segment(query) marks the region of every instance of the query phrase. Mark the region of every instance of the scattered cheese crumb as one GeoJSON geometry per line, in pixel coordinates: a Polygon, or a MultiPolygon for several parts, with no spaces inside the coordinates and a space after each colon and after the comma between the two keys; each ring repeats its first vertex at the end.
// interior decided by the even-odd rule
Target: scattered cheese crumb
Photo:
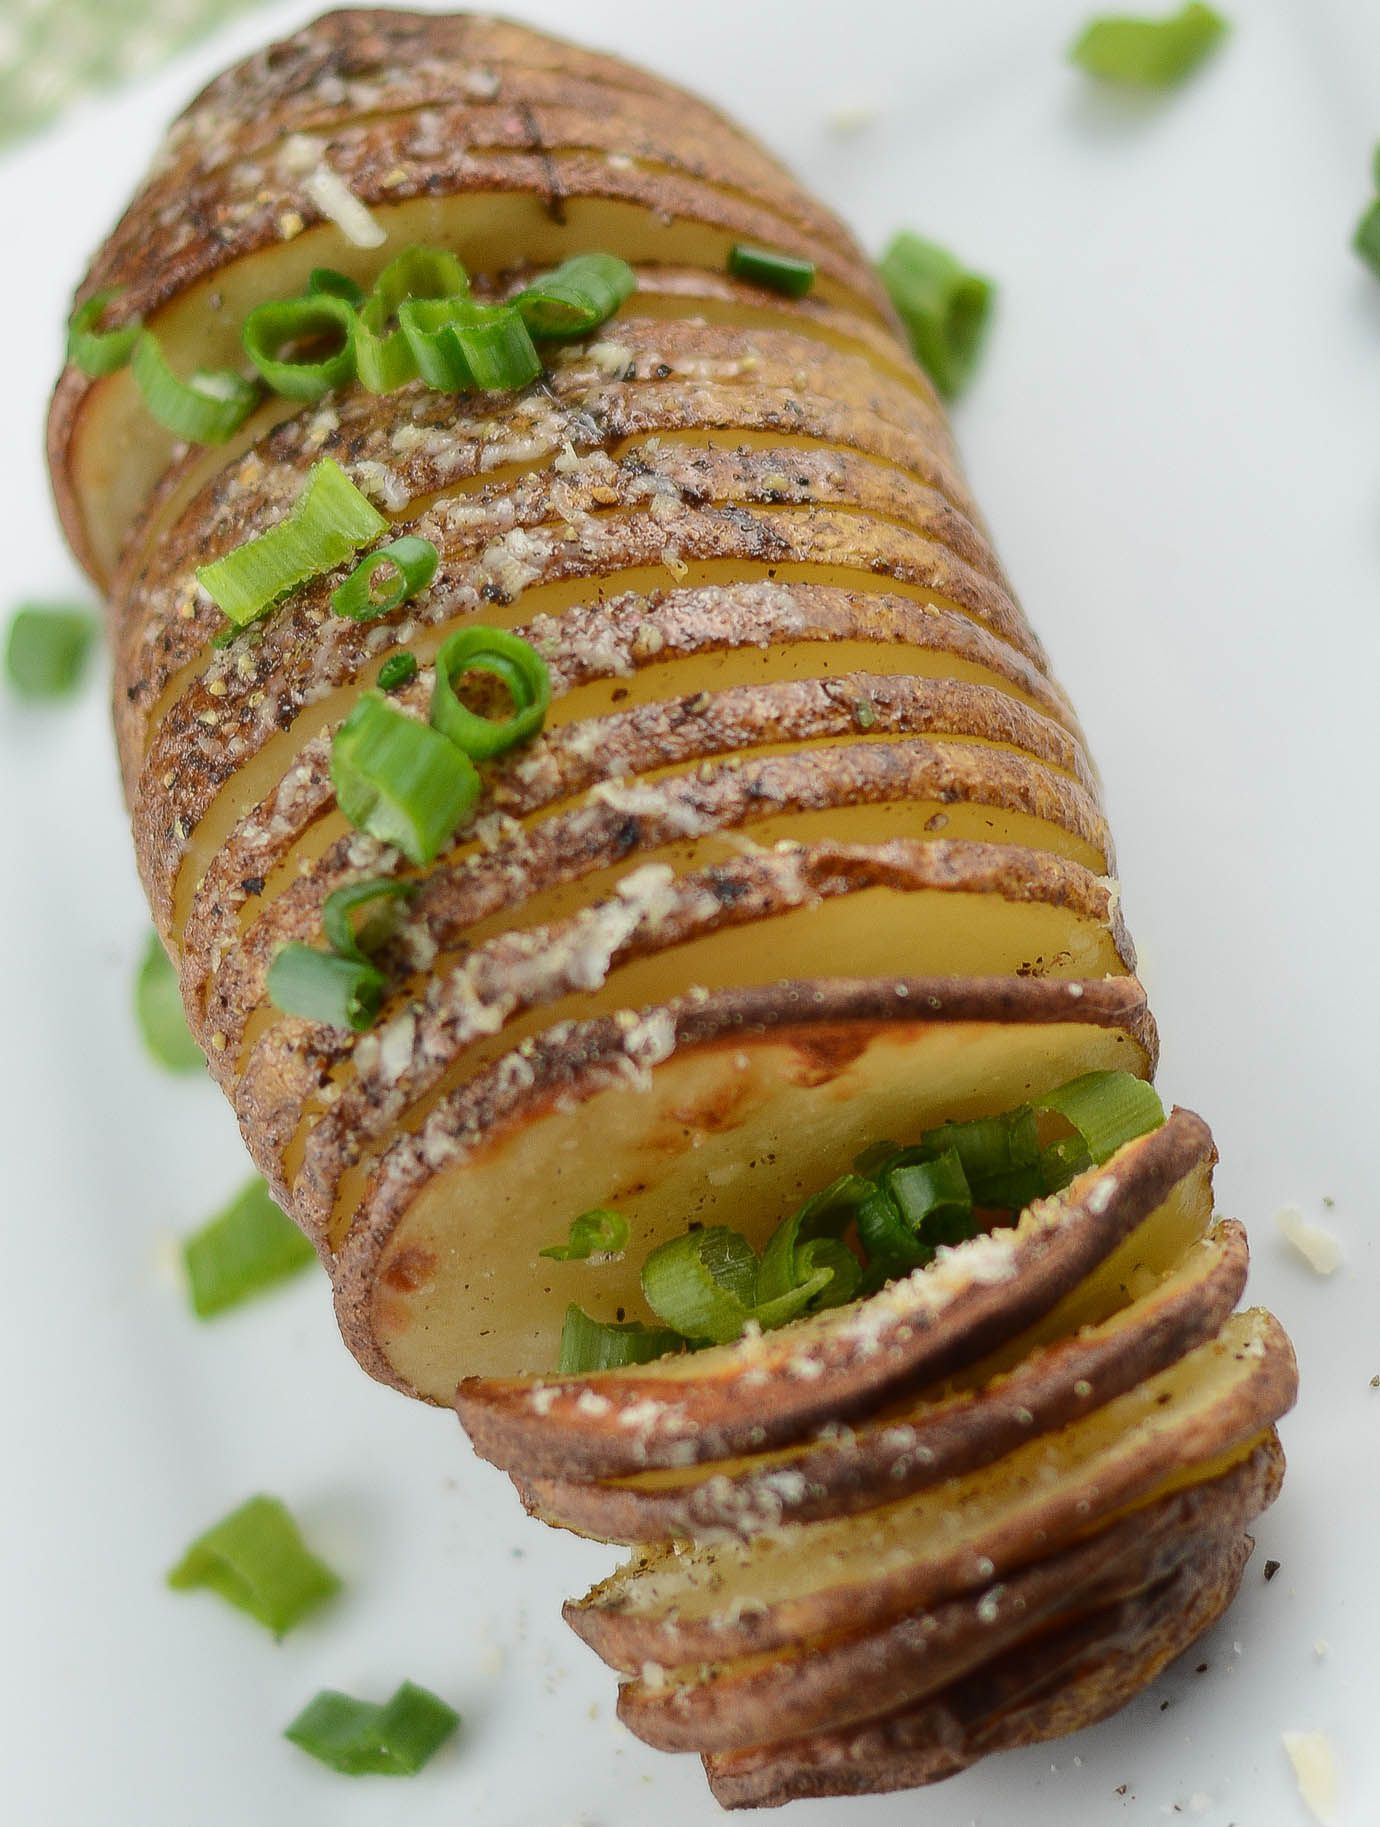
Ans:
{"type": "Polygon", "coordinates": [[[853,137],[871,125],[878,117],[878,108],[860,101],[835,107],[825,118],[830,133],[842,138],[853,137]]]}
{"type": "Polygon", "coordinates": [[[1330,1739],[1321,1731],[1285,1731],[1281,1738],[1294,1770],[1303,1802],[1322,1827],[1333,1827],[1336,1820],[1337,1780],[1335,1756],[1330,1739]]]}
{"type": "Polygon", "coordinates": [[[302,188],[305,194],[354,246],[368,248],[381,246],[386,241],[386,234],[367,208],[330,166],[321,164],[304,179],[302,188]]]}
{"type": "Polygon", "coordinates": [[[1277,1219],[1278,1228],[1286,1239],[1320,1276],[1331,1276],[1343,1261],[1339,1242],[1330,1232],[1306,1219],[1295,1208],[1286,1208],[1279,1213],[1277,1219]]]}

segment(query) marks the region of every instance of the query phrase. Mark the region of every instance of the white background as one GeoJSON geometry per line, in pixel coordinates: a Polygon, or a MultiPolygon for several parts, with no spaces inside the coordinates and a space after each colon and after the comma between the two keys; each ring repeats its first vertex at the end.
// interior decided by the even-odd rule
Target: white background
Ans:
{"type": "MultiPolygon", "coordinates": [[[[632,56],[707,92],[757,129],[877,247],[903,223],[951,244],[1002,288],[989,354],[957,421],[969,467],[1006,561],[1079,706],[1105,773],[1130,915],[1163,1028],[1162,1088],[1211,1117],[1221,1146],[1220,1204],[1255,1227],[1254,1295],[1279,1310],[1299,1344],[1305,1395],[1285,1431],[1293,1471],[1235,1609],[1199,1650],[1119,1719],[1075,1740],[1001,1759],[922,1795],[798,1805],[799,1827],[1104,1827],[1182,1813],[1214,1827],[1290,1827],[1305,1820],[1280,1743],[1282,1728],[1325,1728],[1341,1762],[1343,1827],[1380,1819],[1376,1679],[1380,1302],[1374,1241],[1377,1174],[1375,742],[1380,650],[1380,287],[1347,249],[1380,128],[1380,20],[1369,0],[1234,0],[1232,42],[1184,91],[1147,107],[1093,92],[1061,57],[1090,0],[850,0],[849,5],[510,1],[514,12],[632,56]],[[1331,1281],[1316,1279],[1279,1239],[1274,1215],[1291,1202],[1336,1230],[1347,1262],[1331,1281]],[[829,116],[853,106],[876,111],[865,130],[840,138],[829,116]]],[[[192,1322],[176,1288],[173,1241],[239,1185],[244,1161],[230,1116],[206,1083],[164,1079],[141,1057],[129,1013],[130,975],[145,934],[100,688],[73,707],[41,713],[0,701],[5,1043],[0,1047],[4,1260],[0,1814],[23,1827],[437,1827],[691,1827],[717,1818],[694,1761],[654,1755],[612,1723],[613,1679],[563,1629],[557,1608],[614,1557],[526,1521],[500,1476],[474,1461],[455,1423],[370,1384],[338,1345],[323,1283],[315,1278],[207,1328],[192,1322]],[[167,1594],[162,1573],[198,1530],[256,1488],[281,1493],[348,1584],[345,1598],[280,1645],[210,1597],[167,1594]],[[465,1712],[464,1736],[412,1784],[338,1779],[280,1741],[280,1728],[321,1684],[382,1696],[404,1675],[438,1688],[465,1712]]],[[[6,388],[0,431],[6,598],[69,593],[78,583],[50,522],[39,430],[71,285],[135,181],[166,118],[216,65],[313,9],[268,5],[143,89],[95,104],[0,165],[6,388]]]]}

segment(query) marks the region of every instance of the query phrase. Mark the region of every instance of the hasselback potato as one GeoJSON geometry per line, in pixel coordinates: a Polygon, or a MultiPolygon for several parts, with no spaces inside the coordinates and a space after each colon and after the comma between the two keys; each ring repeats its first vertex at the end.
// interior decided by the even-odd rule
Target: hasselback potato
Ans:
{"type": "Polygon", "coordinates": [[[51,474],[69,540],[109,598],[119,750],[142,876],[195,1032],[276,1195],[321,1251],[347,1342],[370,1373],[459,1416],[540,1517],[639,1550],[567,1616],[624,1680],[621,1716],[653,1744],[700,1751],[727,1806],[926,1783],[997,1749],[1072,1730],[1120,1705],[1223,1609],[1283,1470],[1274,1424],[1294,1397],[1293,1354],[1270,1315],[1234,1313],[1246,1279],[1245,1233],[1212,1215],[1212,1139],[1199,1117],[1154,1106],[1155,1035],[1120,912],[1110,840],[1079,725],[1013,595],[962,477],[942,409],[851,235],[751,140],[702,102],[620,62],[487,17],[336,12],[219,77],[186,112],[78,294],[102,337],[141,322],[132,364],[70,363],[51,410],[51,474]],[[451,666],[451,637],[477,627],[513,635],[539,708],[501,753],[474,747],[475,789],[425,844],[377,809],[397,787],[357,759],[368,717],[459,780],[439,701],[448,678],[469,715],[497,728],[520,701],[511,666],[451,666]],[[365,531],[234,609],[254,541],[308,525],[313,482],[329,471],[363,508],[365,531]],[[274,360],[324,377],[248,393],[241,340],[251,311],[306,295],[316,336],[343,325],[339,350],[283,339],[274,360]],[[428,542],[435,571],[395,605],[342,613],[337,594],[357,557],[401,537],[428,542]],[[482,381],[474,344],[464,386],[427,370],[454,323],[535,340],[541,371],[517,387],[482,381]],[[558,334],[545,322],[555,266],[590,255],[631,268],[631,294],[558,334]],[[306,950],[371,994],[340,1020],[281,992],[283,961],[306,950]],[[802,296],[742,275],[741,244],[813,265],[802,296]],[[406,884],[364,935],[339,927],[342,890],[406,884]],[[471,290],[422,289],[423,247],[460,260],[471,290]],[[148,382],[155,347],[174,391],[148,382]]]}

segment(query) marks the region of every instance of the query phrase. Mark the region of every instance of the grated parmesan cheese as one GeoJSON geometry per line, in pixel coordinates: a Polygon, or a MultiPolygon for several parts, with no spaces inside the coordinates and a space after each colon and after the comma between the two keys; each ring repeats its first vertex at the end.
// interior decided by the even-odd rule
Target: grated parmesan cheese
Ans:
{"type": "Polygon", "coordinates": [[[364,204],[353,193],[338,174],[323,162],[307,175],[302,186],[304,193],[322,214],[335,225],[352,245],[362,248],[373,248],[383,245],[387,238],[385,232],[364,204]]]}
{"type": "Polygon", "coordinates": [[[1282,1734],[1283,1743],[1296,1775],[1301,1799],[1322,1827],[1333,1827],[1336,1821],[1337,1777],[1335,1754],[1330,1740],[1324,1732],[1288,1730],[1282,1734]]]}
{"type": "Polygon", "coordinates": [[[1277,1225],[1283,1236],[1319,1276],[1330,1276],[1339,1268],[1343,1260],[1339,1242],[1330,1232],[1308,1220],[1295,1208],[1286,1208],[1277,1215],[1277,1225]]]}

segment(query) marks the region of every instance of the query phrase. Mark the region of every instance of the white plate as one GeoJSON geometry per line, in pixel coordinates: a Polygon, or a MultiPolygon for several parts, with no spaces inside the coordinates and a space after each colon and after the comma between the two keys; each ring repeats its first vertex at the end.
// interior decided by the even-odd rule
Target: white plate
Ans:
{"type": "MultiPolygon", "coordinates": [[[[1380,24],[1367,0],[1235,0],[1233,41],[1187,89],[1147,108],[1093,94],[1060,57],[1090,0],[852,0],[848,6],[514,2],[512,10],[642,60],[707,92],[754,126],[876,246],[896,224],[919,226],[1000,279],[1000,311],[980,381],[957,418],[974,483],[1030,612],[1079,703],[1107,781],[1126,894],[1165,1037],[1161,1085],[1211,1118],[1222,1150],[1220,1200],[1255,1227],[1254,1296],[1277,1307],[1299,1343],[1305,1395],[1285,1431],[1293,1472],[1226,1623],[1118,1719],[1066,1743],[1002,1758],[924,1795],[797,1806],[799,1823],[1099,1827],[1183,1813],[1214,1827],[1303,1823],[1279,1735],[1291,1726],[1329,1731],[1341,1765],[1344,1823],[1374,1823],[1380,1810],[1380,1733],[1374,1725],[1380,1332],[1375,1269],[1377,936],[1376,731],[1380,670],[1380,288],[1347,250],[1380,124],[1380,24]],[[1335,1278],[1317,1280],[1280,1241],[1274,1215],[1288,1202],[1327,1220],[1347,1252],[1335,1278]],[[830,132],[829,116],[854,106],[877,111],[853,138],[830,132]]],[[[23,1827],[343,1827],[404,1820],[411,1827],[688,1827],[718,1818],[693,1760],[654,1755],[612,1723],[613,1680],[562,1627],[558,1604],[612,1564],[613,1554],[526,1522],[502,1478],[474,1460],[455,1423],[370,1384],[343,1352],[317,1279],[203,1329],[187,1316],[169,1267],[173,1239],[237,1186],[245,1167],[232,1120],[207,1085],[163,1079],[141,1057],[129,1013],[129,977],[145,931],[100,692],[44,715],[0,703],[4,852],[5,1404],[3,1814],[23,1827]],[[165,1593],[161,1574],[197,1530],[256,1488],[282,1493],[349,1584],[345,1599],[279,1646],[212,1598],[165,1593]],[[321,1684],[380,1696],[404,1675],[436,1687],[465,1711],[464,1737],[411,1785],[338,1779],[282,1742],[280,1727],[321,1684]]],[[[268,6],[142,89],[96,105],[0,167],[7,397],[0,427],[7,595],[63,594],[76,581],[51,524],[38,447],[69,286],[137,178],[165,118],[219,62],[314,9],[268,6]]]]}

